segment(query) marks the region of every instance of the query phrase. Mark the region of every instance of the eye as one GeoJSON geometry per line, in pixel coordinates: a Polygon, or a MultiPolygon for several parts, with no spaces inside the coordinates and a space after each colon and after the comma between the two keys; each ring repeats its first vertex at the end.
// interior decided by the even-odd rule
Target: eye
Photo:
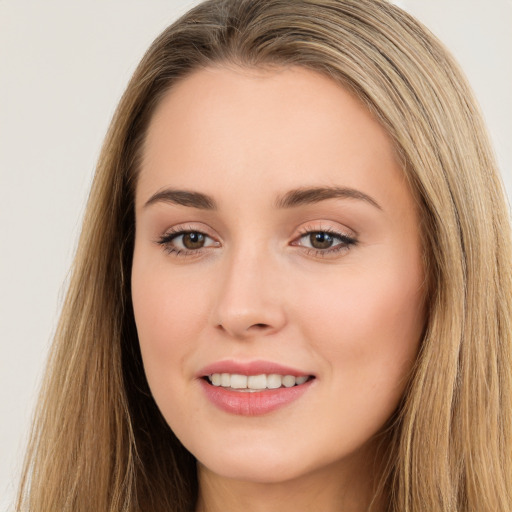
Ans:
{"type": "Polygon", "coordinates": [[[208,237],[202,233],[198,232],[188,232],[175,237],[173,239],[174,242],[183,246],[183,248],[190,249],[190,250],[202,248],[206,243],[208,237]]]}
{"type": "Polygon", "coordinates": [[[320,230],[316,231],[306,231],[297,239],[291,244],[293,245],[303,247],[317,255],[324,255],[336,253],[343,251],[347,251],[349,248],[357,243],[356,239],[345,234],[329,230],[320,230]]]}
{"type": "Polygon", "coordinates": [[[311,232],[310,234],[301,238],[306,238],[307,242],[315,249],[327,249],[333,246],[335,242],[335,236],[330,233],[326,232],[311,232]]]}
{"type": "Polygon", "coordinates": [[[157,242],[160,245],[169,253],[173,253],[177,255],[187,255],[199,253],[202,249],[219,246],[219,243],[203,232],[192,230],[172,230],[162,236],[157,242]]]}

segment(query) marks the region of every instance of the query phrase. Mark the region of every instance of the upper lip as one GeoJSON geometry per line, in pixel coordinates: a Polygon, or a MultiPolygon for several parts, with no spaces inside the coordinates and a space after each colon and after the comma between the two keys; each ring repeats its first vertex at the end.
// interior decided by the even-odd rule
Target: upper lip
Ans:
{"type": "Polygon", "coordinates": [[[204,367],[198,372],[197,377],[201,378],[216,373],[225,373],[245,375],[275,374],[284,375],[291,375],[296,377],[303,376],[310,376],[313,374],[301,370],[274,362],[261,360],[242,362],[231,360],[221,360],[208,365],[204,367]]]}

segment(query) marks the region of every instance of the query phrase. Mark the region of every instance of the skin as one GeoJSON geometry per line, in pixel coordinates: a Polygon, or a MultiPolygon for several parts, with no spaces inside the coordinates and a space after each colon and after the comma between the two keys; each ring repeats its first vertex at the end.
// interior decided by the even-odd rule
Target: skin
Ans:
{"type": "Polygon", "coordinates": [[[145,370],[155,400],[175,434],[197,458],[200,489],[197,511],[367,510],[379,468],[375,436],[396,409],[419,348],[424,322],[423,274],[418,214],[391,142],[383,128],[353,96],[325,76],[300,68],[265,70],[220,67],[198,70],[170,90],[159,105],[149,126],[136,191],[136,235],[132,276],[133,304],[145,370]],[[206,398],[196,373],[207,364],[226,359],[237,361],[268,360],[296,368],[316,377],[305,394],[294,402],[265,415],[247,417],[221,411],[206,398]],[[344,187],[369,197],[335,197],[282,208],[275,203],[291,190],[309,187],[344,187]],[[159,199],[154,195],[168,188],[208,194],[216,204],[215,210],[159,199]],[[185,240],[177,236],[165,245],[158,243],[171,230],[205,233],[206,246],[176,254],[185,240]],[[308,233],[324,230],[342,234],[333,237],[331,251],[314,249],[308,233]],[[344,236],[357,241],[347,245],[344,236]]]}

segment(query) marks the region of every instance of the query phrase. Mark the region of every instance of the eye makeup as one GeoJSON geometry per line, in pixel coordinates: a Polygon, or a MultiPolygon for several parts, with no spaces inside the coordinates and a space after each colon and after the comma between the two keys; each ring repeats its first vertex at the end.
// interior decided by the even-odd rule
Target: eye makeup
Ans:
{"type": "Polygon", "coordinates": [[[204,232],[192,227],[183,228],[179,226],[168,230],[156,241],[163,249],[167,253],[174,256],[197,256],[212,248],[220,247],[220,243],[204,232]]]}
{"type": "Polygon", "coordinates": [[[320,229],[316,230],[306,229],[302,229],[299,237],[294,240],[290,245],[301,247],[305,249],[309,255],[322,257],[335,256],[349,251],[351,247],[357,245],[357,240],[353,237],[332,229],[320,229]]]}
{"type": "MultiPolygon", "coordinates": [[[[300,230],[299,235],[292,240],[289,245],[303,250],[308,256],[321,257],[333,257],[347,252],[358,243],[355,237],[331,228],[320,228],[304,228],[300,230]]],[[[205,232],[190,226],[185,227],[177,226],[166,231],[156,242],[168,255],[184,257],[197,257],[208,251],[221,247],[221,243],[205,232]]]]}

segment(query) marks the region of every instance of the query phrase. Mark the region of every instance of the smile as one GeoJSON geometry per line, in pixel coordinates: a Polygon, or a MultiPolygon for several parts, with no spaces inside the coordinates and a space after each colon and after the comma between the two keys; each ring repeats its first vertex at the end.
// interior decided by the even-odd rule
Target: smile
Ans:
{"type": "MultiPolygon", "coordinates": [[[[215,371],[202,376],[199,380],[204,394],[208,401],[217,408],[227,413],[242,416],[256,416],[270,413],[298,401],[310,389],[317,379],[311,375],[293,375],[287,372],[282,374],[278,373],[238,373],[231,373],[219,371],[215,371]]],[[[279,370],[273,368],[274,372],[279,370]]]]}
{"type": "Polygon", "coordinates": [[[283,388],[289,388],[303,384],[312,378],[311,376],[304,376],[282,375],[273,373],[271,374],[247,375],[224,373],[214,373],[207,376],[207,380],[214,386],[220,387],[228,389],[249,392],[255,392],[283,388]]]}

